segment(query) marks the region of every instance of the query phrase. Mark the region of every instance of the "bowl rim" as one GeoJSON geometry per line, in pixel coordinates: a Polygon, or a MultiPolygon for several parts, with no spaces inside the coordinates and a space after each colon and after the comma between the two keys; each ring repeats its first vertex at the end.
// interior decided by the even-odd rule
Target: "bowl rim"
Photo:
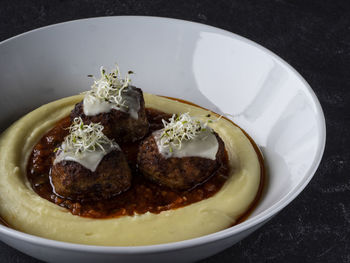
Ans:
{"type": "Polygon", "coordinates": [[[50,30],[63,25],[71,24],[84,23],[94,20],[96,21],[101,20],[119,19],[146,20],[152,20],[164,23],[169,22],[185,25],[192,25],[198,28],[205,28],[213,30],[218,33],[232,37],[248,45],[252,46],[269,55],[282,64],[296,76],[302,83],[311,96],[311,100],[314,102],[317,119],[317,128],[320,134],[320,139],[314,160],[301,181],[281,199],[267,209],[257,215],[229,228],[207,235],[187,240],[155,245],[133,246],[103,246],[79,244],[53,240],[25,233],[0,224],[0,234],[16,239],[44,247],[57,248],[68,250],[80,251],[105,254],[113,253],[124,254],[140,254],[178,250],[186,248],[194,247],[224,239],[252,228],[267,221],[290,203],[302,192],[313,177],[321,161],[325,149],[326,139],[326,126],[325,117],[320,103],[315,93],[305,79],[288,63],[270,50],[255,42],[232,32],[212,26],[196,22],[179,19],[153,16],[123,16],[108,16],[78,19],[50,25],[31,30],[1,41],[0,46],[14,40],[39,31],[50,30]]]}

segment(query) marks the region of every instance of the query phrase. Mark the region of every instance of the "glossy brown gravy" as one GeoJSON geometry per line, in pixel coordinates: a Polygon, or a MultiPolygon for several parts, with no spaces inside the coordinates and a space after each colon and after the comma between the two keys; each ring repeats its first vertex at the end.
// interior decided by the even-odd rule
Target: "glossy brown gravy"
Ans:
{"type": "MultiPolygon", "coordinates": [[[[60,206],[68,209],[72,214],[92,218],[109,218],[127,215],[142,214],[147,212],[156,213],[185,206],[208,198],[218,192],[226,181],[229,175],[228,159],[226,154],[223,164],[207,181],[188,191],[178,192],[165,187],[160,186],[145,179],[138,171],[136,163],[138,148],[140,141],[137,142],[120,145],[124,152],[132,170],[133,176],[132,185],[130,189],[125,192],[107,200],[95,201],[76,201],[70,200],[57,196],[54,192],[50,183],[50,177],[49,175],[54,156],[54,149],[58,147],[68,133],[67,127],[71,124],[69,116],[59,121],[48,133],[47,132],[35,146],[28,161],[27,172],[27,176],[35,192],[42,197],[60,206]]],[[[168,119],[171,115],[147,107],[146,111],[150,126],[149,134],[163,127],[161,120],[168,119]]]]}

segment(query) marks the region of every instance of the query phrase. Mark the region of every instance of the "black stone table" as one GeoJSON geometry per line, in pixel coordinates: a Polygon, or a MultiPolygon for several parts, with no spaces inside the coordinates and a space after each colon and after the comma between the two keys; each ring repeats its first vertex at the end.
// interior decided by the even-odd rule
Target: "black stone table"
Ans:
{"type": "MultiPolygon", "coordinates": [[[[234,246],[219,254],[207,259],[202,262],[326,262],[350,262],[350,171],[349,167],[350,127],[350,1],[324,0],[199,0],[195,1],[127,0],[123,1],[91,0],[79,1],[57,0],[30,0],[24,1],[0,0],[0,41],[32,29],[56,23],[88,17],[120,15],[145,15],[169,17],[199,22],[225,29],[248,38],[270,49],[291,64],[309,83],[319,98],[325,113],[327,124],[327,144],[323,160],[314,178],[304,191],[286,208],[262,228],[234,246]]],[[[0,243],[0,262],[40,262],[36,260],[0,243]]]]}

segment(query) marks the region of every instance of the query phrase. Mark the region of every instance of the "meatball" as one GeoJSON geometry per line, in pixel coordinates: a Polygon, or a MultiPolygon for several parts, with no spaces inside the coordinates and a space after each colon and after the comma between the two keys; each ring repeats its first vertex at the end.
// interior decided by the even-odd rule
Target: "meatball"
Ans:
{"type": "Polygon", "coordinates": [[[137,160],[139,169],[146,178],[161,185],[177,190],[188,190],[204,182],[212,176],[215,172],[223,163],[225,151],[224,143],[220,137],[215,133],[215,135],[218,141],[219,145],[215,160],[199,157],[184,157],[180,158],[174,157],[166,158],[159,152],[158,147],[153,135],[146,138],[140,145],[137,160]]]}
{"type": "Polygon", "coordinates": [[[114,150],[106,155],[105,155],[94,172],[86,168],[79,163],[72,161],[64,160],[53,165],[51,172],[51,179],[55,192],[59,195],[69,199],[78,200],[94,200],[107,199],[127,190],[131,185],[131,172],[123,152],[118,150],[114,150]]]}
{"type": "Polygon", "coordinates": [[[134,141],[138,140],[142,138],[147,134],[149,127],[149,123],[147,119],[144,102],[143,93],[141,89],[131,86],[128,88],[132,89],[133,94],[139,97],[140,105],[138,112],[138,119],[132,118],[129,113],[114,109],[112,109],[108,112],[98,114],[94,116],[86,116],[83,109],[84,105],[82,100],[80,103],[76,104],[70,115],[72,120],[76,117],[81,117],[84,123],[88,124],[92,122],[97,123],[101,123],[104,127],[103,133],[111,139],[115,139],[119,143],[134,141]]]}

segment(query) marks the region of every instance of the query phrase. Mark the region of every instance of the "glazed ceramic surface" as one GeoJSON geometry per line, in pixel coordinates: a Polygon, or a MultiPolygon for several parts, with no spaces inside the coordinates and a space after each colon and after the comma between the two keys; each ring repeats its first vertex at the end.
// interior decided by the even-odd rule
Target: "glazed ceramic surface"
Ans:
{"type": "Polygon", "coordinates": [[[133,84],[150,93],[185,99],[227,116],[247,131],[259,146],[264,155],[268,172],[268,178],[263,196],[256,209],[246,221],[228,229],[195,239],[161,245],[137,247],[104,247],[80,245],[54,241],[25,234],[0,225],[0,239],[21,251],[42,260],[53,262],[114,262],[118,260],[122,262],[189,262],[210,256],[232,245],[258,228],[294,199],[304,188],[311,179],[321,159],[325,143],[325,122],[321,107],[314,93],[302,77],[284,61],[266,49],[246,39],[229,32],[200,24],[178,20],[150,17],[107,17],[75,21],[46,27],[23,34],[0,43],[0,112],[0,126],[1,132],[18,118],[45,103],[90,89],[91,81],[87,74],[98,75],[98,69],[103,65],[110,69],[118,63],[124,74],[129,69],[134,71],[133,84]]]}

